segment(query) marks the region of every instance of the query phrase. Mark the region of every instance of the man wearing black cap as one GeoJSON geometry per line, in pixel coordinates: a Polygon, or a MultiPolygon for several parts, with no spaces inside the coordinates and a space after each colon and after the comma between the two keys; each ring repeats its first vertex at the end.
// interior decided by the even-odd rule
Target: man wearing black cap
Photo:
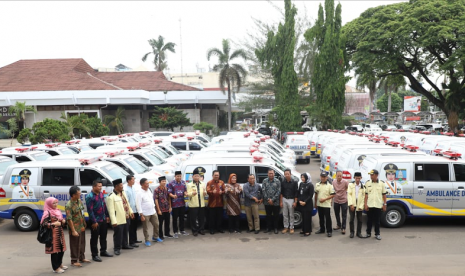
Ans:
{"type": "Polygon", "coordinates": [[[167,186],[170,198],[171,198],[172,215],[173,219],[173,226],[174,238],[179,238],[179,235],[189,235],[184,229],[184,225],[185,203],[184,198],[187,194],[186,184],[184,180],[182,180],[182,175],[181,171],[175,171],[175,177],[167,186]],[[178,230],[178,219],[179,221],[179,225],[180,233],[178,230]]]}
{"type": "Polygon", "coordinates": [[[165,236],[169,238],[174,237],[170,233],[170,218],[171,206],[171,202],[168,191],[166,185],[166,177],[164,176],[158,177],[159,185],[154,192],[154,199],[156,203],[156,208],[158,216],[159,224],[159,238],[163,240],[165,236]],[[164,228],[164,233],[163,231],[164,228]]]}
{"type": "Polygon", "coordinates": [[[374,223],[375,231],[375,236],[377,240],[381,240],[380,231],[380,223],[381,211],[386,211],[386,195],[387,193],[384,182],[378,179],[379,172],[374,169],[369,172],[371,179],[365,183],[366,189],[364,202],[364,206],[368,216],[367,223],[367,228],[366,230],[367,234],[367,238],[371,237],[371,232],[372,226],[374,223]]]}
{"type": "Polygon", "coordinates": [[[348,200],[350,219],[349,226],[350,224],[350,238],[354,238],[354,220],[357,216],[357,230],[356,235],[360,238],[365,238],[361,235],[362,223],[362,216],[364,205],[365,191],[365,187],[361,181],[362,177],[361,172],[355,172],[354,177],[355,181],[349,184],[348,191],[348,200]]]}
{"type": "Polygon", "coordinates": [[[189,209],[190,224],[192,229],[193,235],[196,236],[199,234],[204,235],[205,207],[205,201],[206,191],[204,183],[200,181],[200,171],[196,168],[193,172],[193,181],[187,184],[187,195],[189,199],[188,203],[189,209]]]}
{"type": "Polygon", "coordinates": [[[113,238],[114,242],[114,251],[115,255],[120,255],[120,249],[132,249],[135,247],[129,246],[128,241],[128,227],[130,223],[130,218],[133,218],[133,212],[130,205],[125,192],[124,193],[123,188],[122,179],[118,179],[113,182],[114,188],[112,193],[108,197],[107,202],[107,206],[110,219],[112,225],[114,230],[113,238]]]}
{"type": "Polygon", "coordinates": [[[330,237],[332,236],[332,224],[330,212],[331,208],[331,199],[335,196],[335,192],[333,186],[328,180],[328,176],[326,172],[322,172],[320,175],[320,181],[315,186],[315,208],[318,208],[318,212],[320,225],[320,229],[314,234],[321,234],[325,233],[325,229],[327,232],[327,236],[330,237]]]}

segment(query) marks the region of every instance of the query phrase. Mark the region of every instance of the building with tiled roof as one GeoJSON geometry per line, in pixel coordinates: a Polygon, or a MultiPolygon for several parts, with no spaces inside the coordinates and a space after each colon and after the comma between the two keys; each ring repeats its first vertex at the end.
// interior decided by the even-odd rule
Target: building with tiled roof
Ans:
{"type": "MultiPolygon", "coordinates": [[[[149,129],[147,119],[151,116],[150,111],[155,105],[174,106],[186,112],[192,123],[204,121],[217,125],[217,116],[219,109],[224,109],[228,98],[223,93],[216,91],[204,91],[200,89],[168,80],[162,72],[146,71],[99,72],[92,67],[83,59],[59,59],[21,60],[0,68],[0,111],[4,109],[18,101],[24,102],[28,105],[36,106],[38,112],[35,116],[28,114],[26,120],[27,125],[31,126],[35,122],[47,118],[58,119],[63,111],[67,113],[87,113],[101,117],[113,113],[121,104],[126,110],[125,131],[132,132],[149,129]]],[[[6,114],[0,120],[5,121],[10,117],[6,114]]]]}

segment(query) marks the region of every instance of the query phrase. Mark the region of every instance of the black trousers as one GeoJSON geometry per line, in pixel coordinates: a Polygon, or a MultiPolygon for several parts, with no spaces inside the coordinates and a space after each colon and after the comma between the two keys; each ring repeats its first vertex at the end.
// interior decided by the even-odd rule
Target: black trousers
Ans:
{"type": "Polygon", "coordinates": [[[240,217],[239,215],[235,216],[228,215],[228,218],[229,232],[233,232],[235,231],[240,232],[240,217]]]}
{"type": "Polygon", "coordinates": [[[368,212],[367,213],[367,227],[366,232],[367,234],[371,234],[372,226],[374,224],[375,231],[375,235],[380,235],[380,221],[381,213],[382,209],[378,208],[372,208],[370,207],[368,212]]]}
{"type": "Polygon", "coordinates": [[[60,266],[61,267],[64,254],[64,252],[60,252],[56,253],[50,254],[51,258],[51,262],[53,270],[57,270],[60,266]]]}
{"type": "Polygon", "coordinates": [[[174,233],[178,233],[179,231],[177,230],[184,231],[184,222],[185,208],[183,205],[182,207],[172,208],[173,225],[173,229],[174,233]],[[178,227],[178,218],[179,220],[179,230],[178,227]]]}
{"type": "Polygon", "coordinates": [[[339,227],[342,229],[346,229],[346,225],[348,206],[348,202],[340,204],[338,203],[334,203],[334,209],[337,225],[339,227]],[[340,214],[342,210],[342,224],[341,222],[341,218],[340,214]]]}
{"type": "Polygon", "coordinates": [[[127,247],[128,245],[128,236],[130,219],[126,219],[126,224],[117,225],[117,226],[113,228],[114,231],[113,236],[114,246],[114,250],[121,250],[122,247],[127,247]]]}
{"type": "Polygon", "coordinates": [[[205,207],[196,207],[194,208],[189,208],[189,215],[191,228],[193,233],[197,233],[204,230],[205,216],[205,207]]]}
{"type": "Polygon", "coordinates": [[[223,210],[224,210],[223,207],[215,207],[213,208],[208,208],[209,210],[209,228],[210,232],[214,231],[215,228],[218,231],[222,230],[223,210]]]}
{"type": "Polygon", "coordinates": [[[91,228],[91,235],[90,244],[92,256],[98,256],[98,249],[97,244],[100,238],[100,252],[102,253],[107,251],[107,223],[104,221],[98,223],[98,227],[94,230],[91,228]]]}
{"type": "Polygon", "coordinates": [[[355,207],[353,212],[349,210],[350,218],[350,223],[349,221],[350,227],[350,232],[353,233],[354,233],[354,224],[355,216],[357,219],[357,229],[356,233],[357,235],[361,234],[362,224],[362,215],[363,211],[355,211],[355,207]]]}
{"type": "Polygon", "coordinates": [[[332,224],[330,212],[331,208],[325,207],[318,207],[318,211],[320,227],[320,231],[323,232],[327,231],[327,233],[332,233],[332,224]]]}
{"type": "Polygon", "coordinates": [[[303,219],[302,226],[302,231],[305,233],[311,233],[312,231],[312,210],[311,206],[313,205],[309,205],[309,207],[298,207],[297,210],[301,212],[302,218],[303,219]]]}
{"type": "Polygon", "coordinates": [[[162,212],[162,215],[158,215],[159,225],[159,236],[160,238],[164,238],[164,235],[170,235],[170,213],[168,212],[162,212]],[[164,233],[163,231],[164,228],[164,233]]]}
{"type": "Polygon", "coordinates": [[[134,213],[134,219],[132,219],[130,220],[129,231],[129,244],[135,244],[137,240],[137,229],[138,225],[139,217],[138,213],[134,213]]]}
{"type": "Polygon", "coordinates": [[[278,229],[280,207],[278,206],[265,205],[266,216],[267,222],[267,229],[270,230],[274,229],[278,229]]]}

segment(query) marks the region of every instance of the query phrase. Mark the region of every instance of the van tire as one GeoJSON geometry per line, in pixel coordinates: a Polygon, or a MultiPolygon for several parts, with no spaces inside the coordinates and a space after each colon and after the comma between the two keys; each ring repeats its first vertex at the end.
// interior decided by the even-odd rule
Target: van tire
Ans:
{"type": "Polygon", "coordinates": [[[395,205],[389,205],[391,206],[387,206],[386,212],[383,212],[381,218],[381,223],[384,227],[389,228],[396,228],[400,227],[404,224],[406,217],[405,211],[402,207],[395,205]]]}
{"type": "Polygon", "coordinates": [[[303,221],[303,216],[301,212],[297,210],[294,210],[294,228],[301,228],[303,221]]]}
{"type": "Polygon", "coordinates": [[[36,214],[32,210],[28,209],[22,209],[17,212],[14,217],[14,222],[17,229],[24,232],[31,231],[33,231],[37,229],[39,225],[39,221],[36,214]]]}

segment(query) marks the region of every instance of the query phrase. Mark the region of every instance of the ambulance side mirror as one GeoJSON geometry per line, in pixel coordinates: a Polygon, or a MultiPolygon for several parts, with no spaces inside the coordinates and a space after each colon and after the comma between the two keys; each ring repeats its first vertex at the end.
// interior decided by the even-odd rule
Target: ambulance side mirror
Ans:
{"type": "Polygon", "coordinates": [[[110,186],[110,182],[106,179],[101,179],[102,186],[110,186]]]}

